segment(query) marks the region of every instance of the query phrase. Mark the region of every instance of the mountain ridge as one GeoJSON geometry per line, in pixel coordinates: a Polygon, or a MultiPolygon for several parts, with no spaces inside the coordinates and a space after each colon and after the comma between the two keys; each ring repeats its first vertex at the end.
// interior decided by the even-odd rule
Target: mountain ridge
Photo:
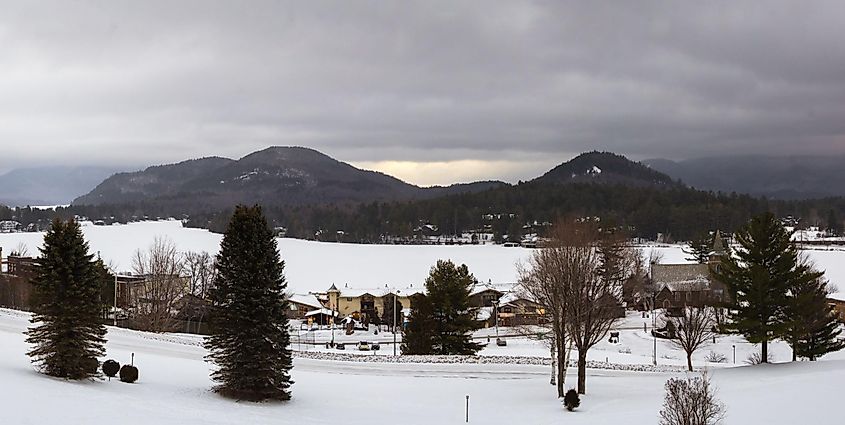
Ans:
{"type": "Polygon", "coordinates": [[[795,200],[845,196],[845,174],[841,172],[842,164],[845,164],[845,155],[833,156],[793,156],[785,157],[765,155],[740,155],[738,156],[713,156],[676,161],[660,158],[644,160],[643,163],[686,184],[702,190],[741,193],[777,199],[795,200]]]}

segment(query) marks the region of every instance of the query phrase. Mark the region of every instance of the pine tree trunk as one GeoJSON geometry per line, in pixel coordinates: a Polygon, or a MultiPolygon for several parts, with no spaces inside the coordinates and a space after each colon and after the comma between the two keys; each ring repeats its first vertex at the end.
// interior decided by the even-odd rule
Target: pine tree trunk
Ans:
{"type": "Polygon", "coordinates": [[[764,340],[763,338],[762,343],[761,363],[768,363],[768,342],[765,338],[764,340]]]}
{"type": "Polygon", "coordinates": [[[585,394],[586,370],[586,351],[579,348],[578,355],[578,394],[585,394]]]}

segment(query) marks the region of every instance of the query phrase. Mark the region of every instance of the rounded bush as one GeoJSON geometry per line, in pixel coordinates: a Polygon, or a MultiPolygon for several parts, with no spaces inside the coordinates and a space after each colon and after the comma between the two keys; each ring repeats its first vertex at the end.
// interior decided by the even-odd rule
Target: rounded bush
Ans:
{"type": "Polygon", "coordinates": [[[110,378],[117,375],[121,368],[120,364],[117,361],[109,359],[103,363],[102,368],[103,373],[110,378]]]}
{"type": "Polygon", "coordinates": [[[85,358],[84,362],[84,366],[86,371],[92,374],[96,374],[99,367],[100,366],[98,360],[95,358],[91,357],[89,358],[85,358]]]}
{"type": "Polygon", "coordinates": [[[138,380],[139,374],[138,370],[136,367],[129,365],[123,365],[119,371],[119,375],[120,381],[128,383],[133,383],[138,380]]]}
{"type": "Polygon", "coordinates": [[[576,408],[580,406],[580,400],[579,395],[575,389],[571,389],[566,392],[564,399],[564,405],[568,411],[572,411],[576,408]]]}

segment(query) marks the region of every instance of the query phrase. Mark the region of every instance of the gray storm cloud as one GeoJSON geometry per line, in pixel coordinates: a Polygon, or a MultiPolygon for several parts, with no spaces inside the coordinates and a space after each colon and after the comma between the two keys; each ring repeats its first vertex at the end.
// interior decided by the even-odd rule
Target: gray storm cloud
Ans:
{"type": "Polygon", "coordinates": [[[425,176],[453,168],[445,179],[529,178],[583,150],[605,149],[633,156],[681,158],[730,153],[809,154],[845,153],[845,28],[845,4],[838,2],[502,2],[385,2],[35,1],[2,3],[0,29],[0,168],[65,163],[137,166],[211,155],[236,157],[270,145],[305,145],[359,165],[390,171],[422,184],[445,183],[425,176]]]}

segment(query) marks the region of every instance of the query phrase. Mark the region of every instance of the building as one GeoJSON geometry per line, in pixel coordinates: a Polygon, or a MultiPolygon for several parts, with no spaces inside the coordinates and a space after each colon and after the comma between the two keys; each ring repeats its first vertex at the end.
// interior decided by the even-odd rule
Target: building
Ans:
{"type": "Polygon", "coordinates": [[[548,318],[545,314],[545,308],[541,305],[537,303],[519,295],[515,292],[509,292],[497,300],[497,315],[492,318],[494,326],[498,317],[498,325],[507,327],[512,326],[539,325],[546,323],[548,318]]]}
{"type": "Polygon", "coordinates": [[[836,294],[831,294],[827,297],[828,305],[831,306],[838,319],[843,322],[845,322],[845,293],[834,293],[836,294]]]}
{"type": "Polygon", "coordinates": [[[709,261],[705,264],[651,264],[650,278],[657,291],[655,302],[655,308],[676,308],[687,306],[719,305],[727,301],[728,294],[724,285],[713,278],[712,271],[717,270],[720,265],[722,256],[726,254],[721,235],[718,230],[714,237],[714,242],[709,261]]]}
{"type": "Polygon", "coordinates": [[[31,309],[30,298],[32,291],[32,287],[31,280],[34,276],[34,266],[37,259],[30,257],[9,256],[6,260],[2,260],[2,249],[0,249],[0,306],[27,311],[31,309]],[[5,264],[5,268],[1,267],[5,264]]]}

